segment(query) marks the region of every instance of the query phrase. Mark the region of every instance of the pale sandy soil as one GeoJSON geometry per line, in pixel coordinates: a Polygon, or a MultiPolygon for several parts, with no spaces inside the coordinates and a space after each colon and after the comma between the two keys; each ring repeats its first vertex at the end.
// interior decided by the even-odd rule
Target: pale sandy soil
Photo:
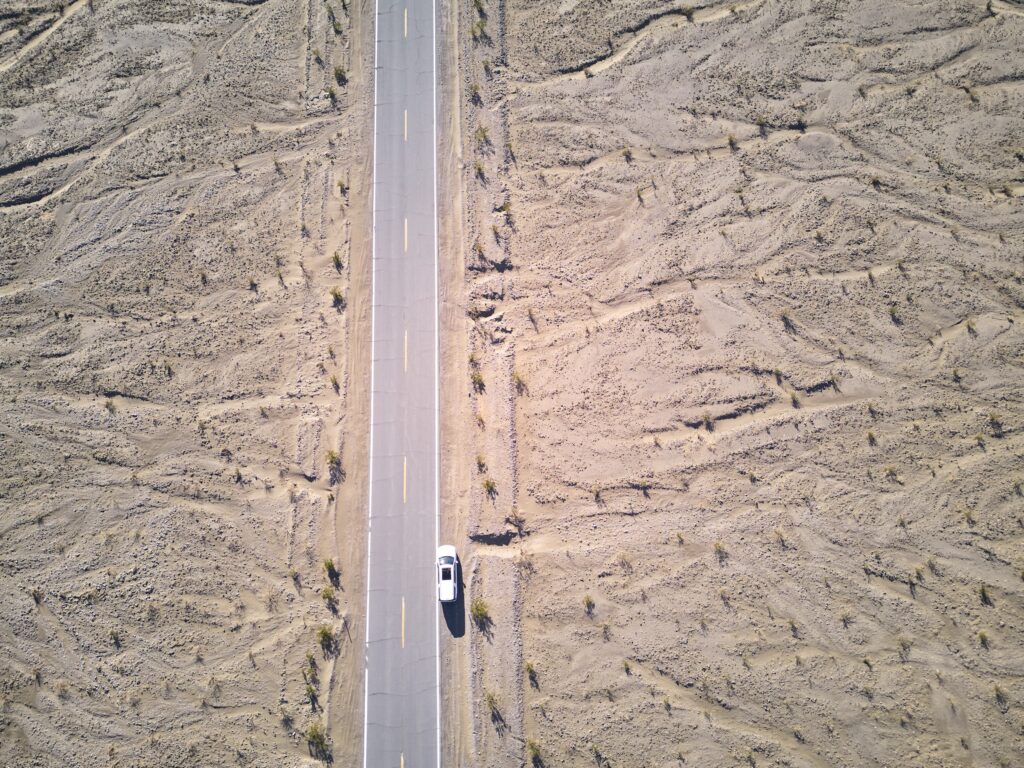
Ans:
{"type": "Polygon", "coordinates": [[[366,7],[345,10],[341,1],[268,0],[262,3],[77,1],[58,12],[56,2],[8,4],[0,14],[0,503],[0,764],[14,766],[294,766],[314,763],[304,733],[316,721],[326,725],[337,765],[356,765],[361,727],[361,633],[365,412],[361,330],[367,317],[366,231],[371,34],[366,7]],[[326,557],[340,570],[333,612],[325,602],[326,557]],[[321,651],[315,632],[322,625],[337,643],[331,654],[321,651]],[[328,451],[339,453],[335,478],[327,461],[328,451]]]}
{"type": "Polygon", "coordinates": [[[491,624],[468,632],[466,724],[453,750],[460,765],[633,766],[1014,766],[1024,753],[1024,218],[1024,7],[1015,2],[706,2],[691,13],[678,5],[633,2],[553,3],[483,0],[484,30],[471,3],[459,8],[464,299],[467,316],[460,437],[473,441],[454,456],[469,466],[474,490],[456,509],[474,542],[465,546],[466,585],[488,603],[491,624]],[[516,513],[526,522],[523,537],[513,533],[516,513]]]}

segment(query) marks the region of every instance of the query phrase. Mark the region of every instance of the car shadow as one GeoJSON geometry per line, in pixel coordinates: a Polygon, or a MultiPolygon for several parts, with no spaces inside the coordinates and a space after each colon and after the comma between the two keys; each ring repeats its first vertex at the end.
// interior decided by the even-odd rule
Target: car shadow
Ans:
{"type": "Polygon", "coordinates": [[[450,603],[442,603],[442,610],[444,615],[446,626],[453,637],[459,638],[465,635],[465,606],[464,602],[465,586],[462,581],[462,570],[461,565],[458,569],[459,588],[457,601],[450,603]]]}

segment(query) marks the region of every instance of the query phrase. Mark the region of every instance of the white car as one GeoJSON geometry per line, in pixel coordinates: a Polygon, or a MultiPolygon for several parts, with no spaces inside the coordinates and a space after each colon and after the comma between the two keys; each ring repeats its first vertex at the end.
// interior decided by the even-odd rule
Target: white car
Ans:
{"type": "Polygon", "coordinates": [[[439,601],[443,603],[455,602],[458,598],[458,559],[455,546],[449,545],[443,545],[438,547],[436,564],[437,576],[437,589],[439,601]]]}

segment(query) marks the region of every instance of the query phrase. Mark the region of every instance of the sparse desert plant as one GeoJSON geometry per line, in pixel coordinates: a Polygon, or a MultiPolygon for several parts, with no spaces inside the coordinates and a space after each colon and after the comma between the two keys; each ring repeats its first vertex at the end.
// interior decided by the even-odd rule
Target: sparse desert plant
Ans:
{"type": "Polygon", "coordinates": [[[996,703],[1001,710],[1005,712],[1008,708],[1008,698],[1006,692],[997,683],[994,687],[994,695],[996,703]]]}
{"type": "Polygon", "coordinates": [[[104,401],[104,407],[110,414],[114,414],[116,411],[116,407],[113,401],[109,398],[104,401]]]}
{"type": "Polygon", "coordinates": [[[790,393],[791,404],[793,408],[800,408],[801,402],[798,394],[795,391],[790,393]]]}
{"type": "Polygon", "coordinates": [[[310,752],[316,757],[321,758],[326,758],[329,753],[329,749],[327,732],[321,721],[318,720],[312,724],[308,728],[305,735],[310,752]]]}
{"type": "Polygon", "coordinates": [[[716,558],[720,564],[724,563],[728,556],[728,554],[722,542],[720,541],[716,541],[713,546],[713,550],[716,558]]]}
{"type": "MultiPolygon", "coordinates": [[[[486,182],[485,170],[482,162],[478,160],[474,162],[474,174],[479,181],[486,182]]],[[[479,257],[482,255],[482,246],[477,252],[479,257]]]]}
{"type": "Polygon", "coordinates": [[[536,669],[532,662],[528,661],[525,664],[525,670],[529,683],[535,690],[539,687],[538,677],[536,669]]]}
{"type": "Polygon", "coordinates": [[[525,517],[520,513],[517,507],[513,507],[509,514],[505,517],[505,522],[510,525],[516,530],[518,535],[522,536],[524,532],[526,523],[525,517]]]}
{"type": "Polygon", "coordinates": [[[487,602],[482,598],[478,596],[472,599],[470,607],[470,614],[472,619],[479,629],[483,629],[490,625],[491,619],[487,602]]]}
{"type": "Polygon", "coordinates": [[[317,47],[312,50],[313,59],[319,64],[323,63],[320,50],[317,47]]]}
{"type": "Polygon", "coordinates": [[[482,481],[482,486],[486,494],[490,498],[494,498],[497,494],[496,483],[492,478],[488,477],[482,481]]]}
{"type": "Polygon", "coordinates": [[[840,621],[844,628],[848,628],[853,622],[853,615],[848,611],[843,611],[840,615],[840,621]]]}
{"type": "Polygon", "coordinates": [[[336,66],[334,69],[334,76],[336,81],[338,85],[343,86],[347,84],[347,73],[344,67],[340,66],[336,66]]]}
{"type": "Polygon", "coordinates": [[[325,462],[329,469],[330,470],[334,470],[341,467],[341,459],[339,453],[333,449],[329,449],[325,454],[325,462]]]}
{"type": "Polygon", "coordinates": [[[487,467],[485,457],[481,454],[476,454],[476,465],[478,473],[483,473],[487,467]]]}
{"type": "Polygon", "coordinates": [[[485,694],[485,703],[492,718],[499,712],[498,704],[498,697],[492,692],[488,690],[485,694]]]}
{"type": "Polygon", "coordinates": [[[37,587],[33,587],[30,591],[30,594],[32,598],[34,603],[37,605],[41,604],[43,599],[43,594],[42,590],[37,587]]]}
{"type": "Polygon", "coordinates": [[[489,131],[485,126],[481,125],[480,124],[473,135],[475,140],[480,147],[490,144],[489,131]]]}
{"type": "Polygon", "coordinates": [[[330,382],[332,387],[337,394],[340,390],[340,385],[337,377],[335,374],[331,374],[330,378],[330,382]]]}
{"type": "Polygon", "coordinates": [[[701,417],[701,422],[705,428],[708,432],[712,432],[714,429],[714,420],[706,410],[701,417]]]}
{"type": "Polygon", "coordinates": [[[727,138],[727,142],[729,147],[731,151],[737,151],[738,145],[736,138],[733,134],[729,134],[727,138]]]}
{"type": "Polygon", "coordinates": [[[525,744],[526,753],[528,757],[534,765],[539,765],[541,758],[541,751],[539,743],[534,738],[527,738],[525,744]]]}
{"type": "Polygon", "coordinates": [[[994,605],[992,598],[985,584],[982,584],[979,589],[979,596],[981,601],[983,605],[990,607],[994,605]]]}
{"type": "Polygon", "coordinates": [[[633,154],[630,148],[627,147],[622,150],[622,155],[624,159],[627,164],[631,163],[633,159],[633,154]]]}
{"type": "Polygon", "coordinates": [[[786,331],[792,333],[796,331],[795,323],[788,311],[784,310],[780,314],[780,318],[786,331]]]}
{"type": "Polygon", "coordinates": [[[884,469],[885,478],[891,481],[895,481],[898,480],[898,472],[897,468],[893,465],[887,465],[884,469]]]}
{"type": "Polygon", "coordinates": [[[976,519],[972,510],[968,509],[963,512],[963,514],[965,521],[969,526],[973,527],[976,523],[976,519]]]}
{"type": "Polygon", "coordinates": [[[902,662],[906,662],[908,660],[912,646],[912,641],[905,637],[899,637],[897,641],[898,647],[898,654],[902,662]]]}
{"type": "Polygon", "coordinates": [[[329,625],[323,624],[316,629],[316,636],[317,642],[325,654],[329,653],[333,650],[335,639],[332,628],[329,625]]]}
{"type": "Polygon", "coordinates": [[[322,590],[321,595],[323,599],[329,606],[334,604],[336,597],[335,591],[332,586],[328,585],[322,590]]]}
{"type": "Polygon", "coordinates": [[[987,422],[994,435],[997,437],[1001,436],[1003,432],[1003,426],[1002,417],[997,413],[993,412],[988,414],[987,418],[987,422]]]}
{"type": "Polygon", "coordinates": [[[623,670],[626,675],[629,676],[632,674],[632,669],[629,660],[626,658],[623,662],[623,670]]]}
{"type": "Polygon", "coordinates": [[[867,434],[867,440],[869,445],[873,447],[877,445],[877,438],[874,432],[869,430],[867,434]]]}
{"type": "Polygon", "coordinates": [[[486,388],[484,378],[481,371],[477,370],[473,370],[470,377],[473,388],[478,393],[484,392],[486,388]]]}
{"type": "Polygon", "coordinates": [[[990,640],[988,635],[985,630],[978,631],[978,639],[980,644],[984,649],[988,650],[990,647],[990,640]]]}
{"type": "Polygon", "coordinates": [[[481,86],[477,83],[473,82],[469,87],[470,100],[473,104],[478,106],[482,104],[481,91],[481,86]]]}
{"type": "Polygon", "coordinates": [[[335,583],[339,577],[339,572],[334,562],[333,558],[328,558],[323,561],[324,570],[330,583],[335,583]]]}
{"type": "Polygon", "coordinates": [[[518,394],[522,394],[528,390],[527,384],[525,379],[521,373],[515,370],[512,377],[514,386],[518,394]]]}
{"type": "Polygon", "coordinates": [[[332,257],[332,263],[336,271],[340,272],[343,266],[340,254],[338,251],[335,251],[332,257]]]}
{"type": "Polygon", "coordinates": [[[683,546],[685,544],[685,540],[684,535],[680,532],[676,532],[676,542],[679,546],[683,546]]]}
{"type": "Polygon", "coordinates": [[[588,617],[592,617],[595,609],[596,604],[592,597],[587,593],[583,598],[583,604],[585,612],[588,617]]]}
{"type": "Polygon", "coordinates": [[[329,291],[332,303],[332,307],[338,310],[344,309],[346,305],[344,295],[338,287],[332,287],[329,291]]]}

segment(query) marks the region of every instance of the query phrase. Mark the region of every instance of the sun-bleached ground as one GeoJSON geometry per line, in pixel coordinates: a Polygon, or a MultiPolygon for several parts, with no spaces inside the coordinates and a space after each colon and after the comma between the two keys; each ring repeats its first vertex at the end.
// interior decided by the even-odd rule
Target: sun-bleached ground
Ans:
{"type": "Polygon", "coordinates": [[[1012,2],[705,3],[696,7],[632,2],[552,4],[486,1],[459,14],[467,315],[464,425],[475,488],[464,512],[472,542],[465,556],[469,592],[488,603],[488,631],[471,630],[469,731],[458,752],[466,765],[754,766],[1013,765],[1019,763],[1024,695],[1024,441],[1024,217],[1020,205],[1024,156],[1024,8],[1012,2]]]}
{"type": "Polygon", "coordinates": [[[68,5],[19,3],[0,17],[0,569],[0,763],[13,766],[294,765],[313,763],[306,730],[322,722],[338,764],[355,762],[359,729],[359,657],[350,641],[358,622],[363,522],[350,439],[363,407],[353,400],[353,309],[350,259],[363,259],[369,114],[366,33],[342,2],[77,2],[68,5]],[[338,569],[332,611],[323,561],[329,557],[338,569]],[[323,652],[316,633],[322,625],[334,647],[323,652]]]}

